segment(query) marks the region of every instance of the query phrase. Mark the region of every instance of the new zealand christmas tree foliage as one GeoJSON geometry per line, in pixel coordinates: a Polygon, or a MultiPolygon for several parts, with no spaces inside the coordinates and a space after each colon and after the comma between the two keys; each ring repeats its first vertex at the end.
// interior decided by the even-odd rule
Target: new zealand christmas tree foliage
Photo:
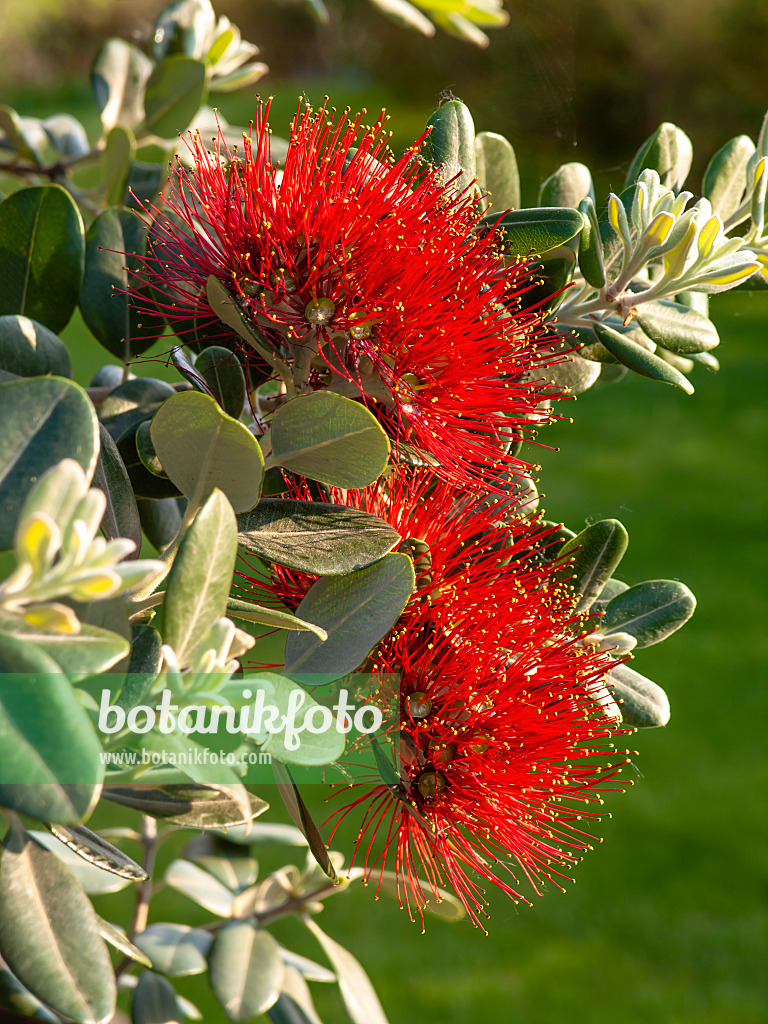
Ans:
{"type": "MultiPolygon", "coordinates": [[[[91,79],[103,129],[94,141],[69,113],[42,119],[4,107],[0,115],[0,462],[0,543],[9,569],[0,587],[0,797],[4,830],[0,868],[0,1004],[37,1019],[108,1022],[123,991],[135,1024],[197,1017],[174,980],[206,972],[223,1020],[318,1021],[307,982],[336,982],[354,1024],[387,1020],[360,962],[316,923],[325,898],[361,883],[395,898],[420,925],[428,913],[485,927],[489,884],[519,902],[563,881],[599,832],[603,794],[629,785],[633,730],[667,724],[670,708],[663,688],[633,668],[635,651],[666,639],[692,616],[696,598],[682,582],[662,579],[626,584],[615,576],[629,539],[620,521],[598,520],[577,535],[540,508],[532,441],[552,421],[572,413],[570,397],[633,372],[692,393],[691,374],[718,368],[708,295],[768,284],[765,208],[768,129],[726,142],[688,192],[691,141],[667,122],[638,148],[620,195],[596,196],[588,167],[569,162],[542,183],[538,207],[522,208],[515,149],[501,134],[477,132],[461,100],[445,101],[402,156],[388,150],[385,120],[300,104],[290,125],[270,124],[269,103],[254,99],[252,125],[235,129],[205,105],[211,94],[251,86],[267,71],[253,46],[205,0],[181,0],[160,12],[149,47],[109,38],[95,56],[91,79]],[[69,352],[58,335],[78,309],[92,337],[111,357],[86,387],[73,381],[69,352]],[[157,919],[150,900],[162,882],[206,912],[198,926],[157,919]],[[281,946],[269,926],[294,915],[318,941],[326,966],[281,946]],[[132,888],[132,913],[119,921],[100,918],[88,897],[132,888]],[[132,373],[160,338],[174,383],[132,373]],[[258,879],[257,849],[294,847],[300,858],[258,879]],[[331,797],[326,820],[314,822],[301,794],[307,784],[331,797]],[[352,821],[357,841],[328,851],[340,823],[352,821]],[[179,852],[159,879],[153,865],[163,843],[179,852]],[[283,800],[294,826],[269,821],[273,800],[283,800]]],[[[506,19],[498,3],[376,2],[383,12],[429,35],[435,23],[476,43],[506,19]]]]}

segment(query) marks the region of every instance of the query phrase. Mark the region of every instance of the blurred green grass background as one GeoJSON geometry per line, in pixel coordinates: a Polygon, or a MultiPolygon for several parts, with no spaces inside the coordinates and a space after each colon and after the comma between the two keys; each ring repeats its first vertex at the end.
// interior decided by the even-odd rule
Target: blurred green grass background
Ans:
{"type": "MultiPolygon", "coordinates": [[[[692,621],[668,642],[640,653],[633,666],[667,688],[673,706],[670,725],[634,737],[640,775],[633,789],[608,801],[603,843],[587,856],[564,895],[554,889],[528,909],[494,897],[488,938],[471,928],[428,919],[425,936],[391,901],[360,889],[330,899],[319,923],[358,956],[370,973],[393,1024],[554,1024],[763,1024],[767,997],[765,960],[768,949],[765,722],[766,718],[766,473],[768,293],[741,293],[713,298],[713,315],[722,335],[721,373],[695,372],[695,396],[632,375],[614,387],[596,388],[566,406],[574,421],[548,428],[536,453],[547,515],[576,529],[594,519],[616,516],[630,529],[630,547],[618,575],[629,583],[660,577],[680,578],[694,590],[700,604],[692,621]]],[[[661,119],[677,120],[695,137],[708,131],[707,110],[732,124],[714,145],[743,130],[755,134],[766,97],[749,93],[749,102],[735,102],[754,61],[704,62],[695,89],[657,90],[628,34],[618,50],[595,19],[578,37],[580,69],[593,67],[604,92],[580,77],[553,114],[534,104],[523,117],[519,100],[533,95],[518,66],[504,64],[525,51],[523,44],[504,50],[497,34],[486,59],[451,41],[432,43],[406,37],[365,15],[381,36],[336,39],[337,50],[318,64],[314,31],[297,22],[297,44],[264,56],[278,69],[260,91],[275,93],[278,135],[303,90],[316,102],[327,92],[338,105],[391,110],[396,145],[404,145],[420,131],[441,89],[449,86],[471,102],[487,99],[477,127],[504,131],[519,126],[525,198],[533,202],[539,182],[565,159],[593,160],[597,183],[618,187],[633,149],[661,119]],[[593,140],[575,151],[569,103],[582,139],[593,140]],[[605,86],[609,72],[622,87],[605,86]]],[[[662,5],[641,4],[660,83],[681,77],[674,60],[701,31],[691,20],[696,4],[662,5]],[[692,36],[672,36],[661,11],[688,18],[692,36]]],[[[1,97],[25,114],[44,115],[68,108],[95,131],[96,115],[86,83],[65,75],[66,60],[60,60],[54,84],[42,89],[33,76],[1,97]]],[[[527,67],[549,65],[567,86],[567,60],[555,2],[546,1],[527,67]]],[[[766,17],[762,5],[706,2],[706,12],[735,10],[743,29],[720,33],[713,44],[738,56],[759,44],[766,17]]],[[[76,318],[64,332],[80,381],[108,360],[76,318]]],[[[347,1019],[335,991],[316,984],[312,990],[325,1024],[347,1019]]],[[[163,892],[153,906],[152,920],[180,909],[191,923],[207,918],[183,899],[163,892]]],[[[278,937],[316,959],[323,957],[294,921],[276,926],[278,937]]],[[[232,122],[246,123],[254,97],[228,97],[220,106],[232,122]]],[[[204,996],[203,978],[178,984],[214,1020],[221,1016],[204,996]]],[[[99,910],[116,921],[125,893],[100,899],[99,910]]],[[[77,6],[70,2],[57,4],[62,23],[77,24],[77,6]]],[[[172,375],[154,362],[133,367],[141,375],[172,375]]],[[[613,5],[613,36],[632,5],[613,5]]],[[[338,835],[335,848],[351,851],[354,828],[338,835]]],[[[316,793],[306,794],[320,820],[328,813],[316,793]]],[[[530,22],[532,4],[509,4],[514,14],[523,9],[530,22]]],[[[713,150],[697,151],[699,172],[713,150]]],[[[261,41],[258,27],[248,27],[245,36],[261,41]]],[[[601,5],[592,0],[579,6],[594,13],[601,5]]],[[[254,5],[266,20],[271,4],[254,5]]],[[[136,8],[133,0],[112,8],[136,8]]]]}

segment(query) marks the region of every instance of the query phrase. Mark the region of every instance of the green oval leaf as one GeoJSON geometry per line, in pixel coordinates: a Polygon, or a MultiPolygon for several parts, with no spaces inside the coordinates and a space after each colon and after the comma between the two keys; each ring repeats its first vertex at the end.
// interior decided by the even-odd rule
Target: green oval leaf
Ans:
{"type": "Polygon", "coordinates": [[[99,450],[98,427],[93,406],[83,389],[67,379],[39,377],[12,381],[0,384],[0,550],[13,546],[17,521],[29,491],[44,472],[65,458],[71,458],[78,462],[89,479],[93,474],[99,450]]]}
{"type": "Polygon", "coordinates": [[[132,996],[131,1007],[131,1024],[180,1024],[181,1014],[175,990],[165,978],[151,971],[144,971],[141,975],[132,996]]]}
{"type": "Polygon", "coordinates": [[[297,609],[297,615],[322,627],[329,636],[323,643],[316,636],[305,633],[290,633],[286,642],[285,671],[312,684],[332,681],[356,669],[365,659],[377,642],[387,634],[397,620],[412,592],[415,578],[411,561],[405,554],[392,553],[370,566],[344,576],[324,577],[313,585],[297,609]]]}
{"type": "Polygon", "coordinates": [[[24,986],[13,975],[7,968],[3,967],[0,970],[0,1008],[8,1010],[23,1017],[59,1024],[60,1019],[44,1007],[42,1003],[24,986]]]}
{"type": "Polygon", "coordinates": [[[711,201],[713,211],[724,220],[738,208],[747,187],[747,167],[756,149],[754,142],[746,134],[733,138],[714,154],[705,171],[702,183],[702,195],[711,201]]]}
{"type": "Polygon", "coordinates": [[[151,60],[137,47],[119,38],[111,38],[104,43],[97,54],[91,72],[91,84],[104,127],[108,130],[118,124],[134,128],[144,117],[144,89],[153,67],[151,60]]]}
{"type": "Polygon", "coordinates": [[[95,219],[85,236],[85,272],[79,294],[79,302],[84,321],[101,345],[120,360],[126,362],[148,349],[162,332],[162,324],[158,317],[138,312],[126,291],[137,283],[135,275],[140,269],[140,259],[145,254],[147,229],[133,210],[123,209],[107,209],[95,219]]]}
{"type": "Polygon", "coordinates": [[[678,191],[682,186],[690,170],[693,153],[691,141],[683,131],[672,123],[666,122],[660,125],[652,135],[648,137],[635,154],[626,175],[624,187],[632,186],[644,169],[657,170],[662,188],[678,191]]]}
{"type": "Polygon", "coordinates": [[[166,399],[176,394],[172,386],[166,382],[158,379],[141,377],[125,381],[112,390],[103,401],[100,410],[100,419],[116,442],[133,426],[152,415],[166,399]]]}
{"type": "Polygon", "coordinates": [[[648,351],[626,336],[601,323],[593,323],[593,330],[597,338],[610,353],[625,366],[639,374],[680,388],[689,394],[693,394],[695,388],[680,372],[656,355],[648,351]]]}
{"type": "Polygon", "coordinates": [[[195,371],[205,382],[225,412],[237,419],[242,414],[246,396],[246,385],[245,374],[236,354],[232,350],[214,345],[204,348],[195,361],[195,371]]]}
{"type": "Polygon", "coordinates": [[[654,580],[638,584],[629,588],[616,596],[607,604],[600,628],[603,633],[625,632],[637,638],[637,647],[646,647],[659,642],[683,626],[694,613],[696,606],[696,598],[687,586],[677,581],[667,580],[654,580]]]}
{"type": "Polygon", "coordinates": [[[471,186],[476,177],[475,130],[471,114],[467,106],[459,100],[450,100],[439,107],[432,115],[427,124],[431,130],[423,150],[423,156],[435,166],[441,168],[441,176],[444,183],[453,181],[453,188],[460,193],[471,186]]]}
{"type": "Polygon", "coordinates": [[[145,118],[144,126],[147,133],[170,139],[187,130],[204,101],[206,90],[206,68],[203,62],[181,54],[167,57],[155,66],[148,79],[144,98],[145,118]]]}
{"type": "Polygon", "coordinates": [[[708,317],[686,305],[668,300],[640,304],[636,319],[647,336],[660,345],[672,352],[681,355],[704,352],[708,352],[719,344],[719,337],[716,327],[708,317]]]}
{"type": "Polygon", "coordinates": [[[239,1023],[266,1011],[278,998],[282,984],[284,968],[277,942],[269,933],[260,929],[250,921],[232,921],[217,933],[209,957],[209,966],[211,987],[229,1019],[239,1023]]]}
{"type": "Polygon", "coordinates": [[[347,950],[325,934],[313,918],[304,916],[304,922],[320,944],[336,972],[341,993],[347,1012],[354,1024],[389,1024],[386,1016],[368,976],[356,958],[347,950]]]}
{"type": "Polygon", "coordinates": [[[475,138],[476,171],[479,183],[490,193],[490,205],[496,212],[518,208],[521,204],[519,171],[515,151],[506,138],[501,135],[490,132],[481,132],[475,138]]]}
{"type": "Polygon", "coordinates": [[[594,200],[594,191],[592,177],[588,167],[580,162],[570,162],[563,165],[542,183],[539,191],[538,202],[541,207],[573,208],[578,210],[582,201],[587,198],[594,200]]]}
{"type": "Polygon", "coordinates": [[[605,681],[612,693],[613,698],[619,707],[624,725],[640,728],[662,727],[668,723],[670,716],[670,705],[666,694],[660,686],[624,664],[606,673],[605,681]]]}
{"type": "Polygon", "coordinates": [[[264,469],[264,463],[258,442],[244,425],[226,414],[211,397],[194,391],[186,391],[171,397],[154,416],[151,427],[151,437],[162,466],[170,479],[188,497],[195,496],[201,503],[217,487],[226,495],[236,512],[242,512],[253,507],[260,498],[264,469]]]}
{"type": "Polygon", "coordinates": [[[150,959],[154,971],[170,977],[181,977],[203,973],[207,968],[206,956],[213,937],[205,930],[175,923],[153,923],[135,937],[137,947],[150,959]]]}
{"type": "Polygon", "coordinates": [[[154,499],[139,499],[137,503],[142,530],[149,542],[155,547],[157,551],[161,551],[171,543],[177,534],[181,525],[182,513],[175,498],[154,499]]]}
{"type": "Polygon", "coordinates": [[[381,558],[395,547],[401,538],[393,528],[375,516],[358,509],[321,502],[306,502],[288,499],[263,498],[253,510],[238,516],[238,542],[247,551],[286,566],[319,575],[339,575],[362,568],[381,558]]]}
{"type": "Polygon", "coordinates": [[[267,468],[278,465],[297,473],[333,486],[348,488],[365,488],[380,476],[386,465],[390,451],[387,436],[372,414],[360,403],[325,390],[292,399],[279,408],[273,417],[271,433],[272,452],[265,464],[267,468]]]}
{"type": "MultiPolygon", "coordinates": [[[[540,254],[562,245],[578,234],[584,226],[584,218],[578,210],[554,207],[545,207],[517,210],[506,213],[499,223],[499,227],[503,232],[505,250],[508,255],[513,257],[540,254]]],[[[485,217],[485,223],[495,223],[495,217],[485,217]]]]}
{"type": "Polygon", "coordinates": [[[225,615],[237,552],[236,521],[230,503],[221,491],[214,490],[196,517],[182,541],[170,572],[161,614],[161,630],[165,643],[172,647],[182,668],[190,664],[192,656],[199,642],[215,621],[225,615]]]}
{"type": "Polygon", "coordinates": [[[61,861],[18,827],[13,825],[4,842],[0,863],[0,952],[13,972],[30,991],[57,1012],[82,1024],[107,1024],[115,1010],[116,990],[112,965],[99,931],[93,908],[77,882],[61,861]]]}
{"type": "Polygon", "coordinates": [[[59,337],[40,323],[20,315],[0,316],[0,368],[21,377],[31,377],[51,374],[68,378],[72,376],[71,360],[67,349],[59,337]]]}
{"type": "Polygon", "coordinates": [[[56,334],[67,324],[75,308],[83,274],[84,230],[79,210],[68,192],[58,185],[46,185],[23,189],[10,195],[0,203],[0,279],[4,283],[0,295],[0,314],[22,314],[41,323],[56,334]]]}
{"type": "Polygon", "coordinates": [[[154,500],[175,499],[181,497],[179,489],[166,475],[161,476],[147,469],[139,453],[137,440],[139,432],[147,421],[143,420],[130,426],[126,432],[122,434],[117,443],[118,450],[125,466],[135,495],[137,499],[154,500]]]}
{"type": "Polygon", "coordinates": [[[126,191],[136,148],[135,138],[130,128],[119,125],[111,129],[107,136],[104,154],[105,192],[105,200],[108,206],[121,206],[126,200],[126,191]]]}
{"type": "Polygon", "coordinates": [[[194,862],[197,866],[201,867],[224,885],[237,896],[251,887],[256,881],[258,872],[258,864],[251,856],[223,856],[218,853],[194,857],[194,862]]]}
{"type": "Polygon", "coordinates": [[[106,498],[106,507],[100,526],[107,540],[122,537],[133,540],[136,546],[135,551],[127,558],[139,558],[141,544],[141,526],[136,501],[127,471],[113,439],[103,424],[99,424],[101,445],[99,456],[93,479],[93,486],[102,490],[106,498]]]}
{"type": "Polygon", "coordinates": [[[573,559],[563,567],[559,578],[566,580],[579,597],[575,607],[576,612],[586,610],[598,596],[620,562],[628,546],[628,533],[618,520],[608,519],[594,523],[566,542],[560,549],[557,556],[558,560],[573,559]]]}
{"type": "Polygon", "coordinates": [[[54,662],[30,643],[0,634],[0,710],[0,804],[40,820],[77,823],[89,814],[97,798],[103,771],[100,759],[101,745],[87,714],[82,707],[72,686],[54,662]]]}

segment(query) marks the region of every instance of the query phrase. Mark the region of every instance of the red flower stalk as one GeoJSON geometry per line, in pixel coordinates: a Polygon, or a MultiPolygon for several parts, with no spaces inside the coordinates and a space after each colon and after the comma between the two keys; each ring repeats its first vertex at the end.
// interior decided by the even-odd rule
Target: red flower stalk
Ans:
{"type": "Polygon", "coordinates": [[[364,788],[365,792],[335,812],[334,834],[341,821],[358,808],[365,809],[354,852],[369,876],[384,871],[393,852],[401,904],[421,915],[428,899],[439,899],[438,888],[447,884],[455,891],[476,926],[487,913],[485,883],[492,883],[516,901],[530,902],[519,890],[518,873],[526,878],[537,895],[547,880],[561,888],[560,881],[595,840],[586,824],[600,817],[601,792],[622,788],[615,778],[624,763],[610,742],[616,733],[596,699],[603,675],[615,662],[587,651],[569,634],[567,617],[543,603],[539,619],[506,624],[507,641],[516,632],[511,658],[470,642],[458,644],[428,631],[403,633],[377,665],[383,686],[388,670],[401,672],[400,692],[392,697],[399,723],[392,780],[382,784],[356,783],[344,790],[364,788]]]}
{"type": "MultiPolygon", "coordinates": [[[[423,604],[431,605],[437,617],[458,630],[465,619],[470,620],[476,636],[479,620],[489,618],[498,623],[496,607],[502,607],[506,617],[513,606],[522,617],[529,593],[537,593],[550,577],[553,570],[530,557],[552,529],[523,518],[524,507],[515,514],[509,498],[490,496],[482,503],[471,497],[460,497],[450,484],[436,479],[430,471],[401,469],[363,491],[331,488],[328,502],[361,510],[380,518],[394,528],[403,539],[398,548],[413,559],[416,578],[415,589],[398,622],[400,628],[408,628],[411,622],[423,624],[423,604]]],[[[258,574],[237,573],[244,581],[237,596],[268,602],[276,599],[294,612],[318,576],[275,564],[269,580],[258,574]]],[[[307,502],[313,499],[306,483],[289,483],[287,496],[307,502]]]]}
{"type": "MultiPolygon", "coordinates": [[[[273,166],[266,104],[240,147],[230,150],[220,133],[211,154],[197,135],[190,139],[194,168],[176,167],[165,207],[145,210],[152,224],[142,280],[167,298],[154,311],[168,316],[177,332],[226,333],[205,297],[208,275],[216,276],[272,354],[291,367],[287,388],[305,391],[323,387],[362,400],[375,411],[398,445],[408,444],[454,483],[494,483],[521,464],[505,451],[511,442],[550,417],[541,402],[553,396],[542,369],[553,357],[542,350],[547,341],[540,314],[520,307],[535,264],[505,258],[497,231],[479,231],[480,213],[470,194],[457,195],[418,156],[423,137],[398,161],[385,154],[384,114],[371,129],[340,117],[334,124],[325,106],[315,113],[307,106],[296,113],[282,170],[273,166]]],[[[134,301],[146,303],[137,287],[134,301]]]]}

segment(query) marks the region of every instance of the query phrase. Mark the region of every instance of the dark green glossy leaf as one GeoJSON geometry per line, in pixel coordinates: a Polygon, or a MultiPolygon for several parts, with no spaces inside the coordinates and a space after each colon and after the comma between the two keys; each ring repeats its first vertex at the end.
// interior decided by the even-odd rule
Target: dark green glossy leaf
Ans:
{"type": "Polygon", "coordinates": [[[181,1014],[174,988],[165,978],[151,971],[143,971],[133,992],[131,1004],[131,1024],[181,1024],[181,1014]]]}
{"type": "Polygon", "coordinates": [[[97,915],[97,920],[100,936],[108,943],[125,956],[137,963],[149,968],[152,966],[148,958],[132,943],[128,939],[124,932],[119,928],[97,915]]]}
{"type": "Polygon", "coordinates": [[[558,553],[558,560],[572,559],[562,567],[560,577],[568,581],[570,586],[579,597],[574,609],[580,612],[589,608],[617,567],[628,546],[628,533],[618,520],[608,519],[594,523],[565,543],[558,553]]]}
{"type": "Polygon", "coordinates": [[[441,176],[444,183],[453,181],[453,187],[459,194],[470,188],[476,176],[475,137],[474,123],[468,107],[459,100],[451,100],[441,105],[433,114],[427,123],[431,131],[423,150],[424,157],[437,167],[441,167],[441,176]]]}
{"type": "Polygon", "coordinates": [[[172,498],[154,500],[139,499],[137,503],[142,530],[151,544],[160,552],[171,543],[177,534],[181,525],[182,514],[176,499],[172,498]]]}
{"type": "Polygon", "coordinates": [[[135,496],[126,470],[114,441],[104,425],[100,422],[100,453],[93,479],[93,486],[100,488],[105,495],[107,501],[101,527],[107,540],[122,537],[133,540],[136,546],[135,550],[128,558],[139,558],[141,544],[141,526],[135,496]]]}
{"type": "Polygon", "coordinates": [[[132,640],[130,658],[125,679],[116,702],[118,706],[127,711],[140,704],[144,704],[153,683],[160,671],[162,663],[162,638],[153,626],[135,623],[132,627],[132,640]]]}
{"type": "Polygon", "coordinates": [[[21,377],[30,377],[52,374],[63,377],[71,378],[72,374],[71,362],[68,350],[58,336],[41,324],[24,316],[18,315],[0,316],[0,368],[21,377]]]}
{"type": "Polygon", "coordinates": [[[393,528],[376,517],[358,509],[321,502],[308,502],[286,499],[263,498],[253,510],[238,516],[238,543],[246,550],[274,562],[307,572],[322,575],[335,575],[347,573],[370,564],[389,552],[402,538],[393,528]]]}
{"type": "Polygon", "coordinates": [[[702,183],[702,195],[710,201],[714,212],[724,220],[738,208],[747,187],[747,167],[756,149],[754,142],[747,135],[740,135],[730,140],[714,154],[705,171],[702,183]]]}
{"type": "Polygon", "coordinates": [[[336,972],[342,997],[348,1014],[354,1024],[388,1024],[386,1016],[368,976],[356,958],[347,950],[325,934],[313,918],[304,917],[304,922],[320,944],[336,972]]]}
{"type": "Polygon", "coordinates": [[[246,397],[246,386],[245,375],[237,354],[224,347],[215,345],[204,348],[195,361],[195,370],[201,376],[224,410],[231,416],[238,418],[242,413],[246,397]]]}
{"type": "Polygon", "coordinates": [[[225,615],[237,552],[236,521],[231,506],[222,492],[216,488],[200,510],[181,543],[170,573],[160,619],[164,642],[172,647],[182,668],[189,665],[197,645],[215,621],[225,615]]]}
{"type": "Polygon", "coordinates": [[[139,459],[147,470],[154,475],[163,478],[168,479],[157,455],[151,436],[151,426],[149,420],[143,420],[137,427],[135,436],[136,448],[139,459]]]}
{"type": "Polygon", "coordinates": [[[476,171],[479,182],[490,194],[491,209],[497,213],[520,207],[520,183],[517,159],[512,145],[501,135],[490,132],[481,132],[475,138],[476,171]]]}
{"type": "Polygon", "coordinates": [[[297,618],[292,614],[249,602],[230,598],[227,605],[227,613],[229,617],[266,625],[273,628],[292,629],[300,631],[311,631],[324,640],[328,638],[324,630],[313,624],[297,618]]]}
{"type": "Polygon", "coordinates": [[[685,305],[668,300],[644,303],[639,306],[636,318],[645,334],[658,344],[678,355],[684,355],[709,351],[718,345],[720,340],[716,327],[708,317],[685,305]]]}
{"type": "Polygon", "coordinates": [[[75,879],[57,857],[45,849],[20,828],[13,825],[4,842],[0,865],[0,953],[21,982],[55,1011],[82,1024],[104,1024],[111,1019],[115,1009],[116,991],[112,967],[92,906],[75,879]]]}
{"type": "Polygon", "coordinates": [[[554,207],[516,210],[505,214],[499,225],[503,230],[506,252],[511,256],[527,256],[533,254],[542,254],[563,244],[578,234],[583,229],[584,219],[578,210],[554,207]]]}
{"type": "Polygon", "coordinates": [[[584,218],[584,224],[579,239],[578,261],[580,270],[586,281],[594,287],[599,288],[603,287],[606,280],[601,237],[594,204],[591,198],[586,198],[580,203],[578,208],[584,218]]]}
{"type": "Polygon", "coordinates": [[[100,343],[113,355],[125,362],[148,349],[162,332],[159,318],[136,311],[126,290],[136,286],[136,274],[140,268],[139,260],[146,251],[146,227],[132,210],[112,208],[105,211],[96,218],[86,234],[85,253],[85,270],[79,300],[84,321],[100,343]]]}
{"type": "Polygon", "coordinates": [[[625,188],[633,185],[643,170],[647,168],[657,171],[663,188],[679,191],[685,181],[691,166],[693,152],[691,141],[683,131],[672,123],[665,122],[643,143],[634,156],[627,173],[624,184],[625,188]]]}
{"type": "Polygon", "coordinates": [[[207,969],[206,956],[213,937],[205,930],[175,923],[153,923],[136,936],[136,944],[150,960],[154,971],[170,977],[181,977],[202,973],[207,969]]]}
{"type": "Polygon", "coordinates": [[[638,584],[617,595],[607,605],[600,629],[604,633],[625,632],[637,638],[637,647],[646,647],[661,641],[685,624],[692,615],[696,607],[696,598],[687,586],[677,581],[667,580],[654,580],[638,584]]]}
{"type": "Polygon", "coordinates": [[[621,665],[606,674],[605,681],[619,707],[624,724],[638,728],[662,727],[668,723],[670,716],[670,708],[667,696],[663,689],[657,684],[625,665],[621,665]]]}
{"type": "MultiPolygon", "coordinates": [[[[525,303],[528,308],[537,308],[540,302],[542,309],[554,311],[565,296],[565,286],[570,281],[576,261],[576,253],[567,244],[548,251],[536,264],[532,279],[533,287],[526,291],[525,303]]],[[[533,372],[538,375],[538,368],[533,372]]]]}
{"type": "Polygon", "coordinates": [[[232,921],[217,933],[209,957],[209,966],[211,987],[229,1019],[236,1022],[245,1021],[265,1011],[276,1002],[281,989],[284,967],[275,938],[249,921],[232,921]]]}
{"type": "Polygon", "coordinates": [[[303,800],[288,767],[278,761],[273,761],[273,767],[278,790],[292,819],[305,838],[313,857],[325,875],[333,881],[337,883],[338,877],[326,845],[303,800]]]}
{"type": "Polygon", "coordinates": [[[364,660],[376,643],[389,632],[401,613],[413,590],[414,576],[412,561],[404,554],[392,553],[370,566],[347,575],[321,578],[312,586],[297,609],[297,615],[322,627],[329,636],[323,644],[316,636],[306,633],[290,633],[286,642],[285,671],[312,684],[331,681],[355,670],[364,660]]]}
{"type": "Polygon", "coordinates": [[[131,428],[153,414],[165,400],[176,393],[171,385],[158,379],[141,377],[126,381],[112,390],[102,403],[100,411],[100,418],[116,442],[131,428]]]}
{"type": "Polygon", "coordinates": [[[580,209],[581,202],[586,198],[591,198],[594,202],[594,191],[591,174],[587,166],[578,162],[570,162],[563,165],[542,183],[539,191],[538,204],[543,207],[552,207],[580,209]]]}
{"type": "Polygon", "coordinates": [[[147,500],[174,499],[180,497],[180,492],[174,483],[165,476],[161,476],[148,470],[138,453],[137,434],[147,420],[142,420],[133,424],[122,434],[117,442],[118,450],[128,473],[135,496],[147,500]]]}
{"type": "Polygon", "coordinates": [[[145,116],[145,128],[148,133],[170,139],[187,130],[202,104],[206,93],[206,70],[204,62],[182,55],[172,55],[162,60],[153,70],[148,79],[144,98],[145,116]]]}
{"type": "Polygon", "coordinates": [[[658,356],[644,348],[626,336],[601,323],[595,323],[592,328],[597,338],[610,353],[626,367],[641,375],[678,387],[690,395],[695,391],[693,385],[677,370],[658,356]]]}
{"type": "Polygon", "coordinates": [[[100,761],[101,745],[87,714],[80,704],[75,691],[54,662],[32,644],[0,634],[0,665],[4,673],[0,676],[0,804],[40,820],[77,823],[89,814],[97,798],[103,771],[100,761]]]}
{"type": "Polygon", "coordinates": [[[152,69],[152,63],[142,51],[130,43],[118,38],[111,38],[104,43],[97,54],[91,72],[91,83],[103,125],[107,130],[118,124],[133,128],[144,118],[144,89],[152,69]]]}
{"type": "Polygon", "coordinates": [[[60,824],[49,824],[48,828],[54,836],[80,858],[102,870],[133,881],[147,879],[147,873],[142,867],[120,849],[109,842],[97,833],[81,825],[71,826],[60,824]]]}
{"type": "Polygon", "coordinates": [[[63,378],[40,377],[0,383],[0,550],[12,547],[18,517],[29,492],[40,476],[63,459],[71,458],[80,464],[88,478],[92,476],[98,455],[98,426],[92,404],[82,388],[63,378]]]}
{"type": "Polygon", "coordinates": [[[83,274],[84,237],[82,220],[78,209],[68,192],[56,184],[22,189],[0,202],[0,279],[4,283],[0,295],[0,315],[21,314],[38,321],[57,334],[67,324],[75,308],[83,274]]]}
{"type": "MultiPolygon", "coordinates": [[[[207,786],[189,784],[154,787],[145,785],[131,786],[104,786],[103,795],[106,799],[157,818],[161,818],[178,825],[200,829],[230,828],[244,823],[243,814],[237,802],[228,794],[207,786]]],[[[270,805],[254,794],[249,793],[253,818],[264,812],[270,805]]]]}
{"type": "Polygon", "coordinates": [[[300,474],[333,486],[348,488],[363,488],[376,480],[386,466],[389,453],[389,442],[385,433],[371,413],[359,403],[326,391],[320,391],[292,399],[279,408],[273,419],[271,433],[272,453],[266,463],[267,468],[278,465],[300,474]]]}
{"type": "Polygon", "coordinates": [[[244,425],[228,415],[208,396],[195,391],[187,391],[176,395],[164,404],[152,420],[151,437],[163,468],[169,477],[188,498],[194,494],[199,502],[204,500],[218,487],[230,501],[236,512],[242,512],[253,507],[260,498],[264,467],[261,450],[255,438],[244,425]]]}

